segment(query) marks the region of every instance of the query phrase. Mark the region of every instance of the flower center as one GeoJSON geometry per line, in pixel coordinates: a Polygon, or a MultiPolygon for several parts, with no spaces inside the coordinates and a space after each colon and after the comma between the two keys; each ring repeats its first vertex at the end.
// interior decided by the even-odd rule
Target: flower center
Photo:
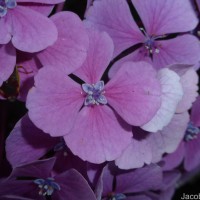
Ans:
{"type": "Polygon", "coordinates": [[[139,29],[143,32],[144,36],[145,34],[146,40],[144,42],[144,46],[146,50],[148,50],[149,55],[151,55],[155,53],[157,53],[157,55],[160,51],[159,47],[160,46],[156,45],[156,41],[155,41],[156,39],[165,37],[165,35],[159,36],[149,36],[146,31],[142,28],[139,29]]]}
{"type": "Polygon", "coordinates": [[[0,17],[2,17],[6,15],[8,10],[8,9],[12,9],[16,7],[17,5],[17,4],[16,0],[0,0],[0,17]]]}
{"type": "Polygon", "coordinates": [[[60,184],[55,183],[53,178],[49,178],[45,179],[38,179],[34,180],[34,183],[37,184],[40,189],[39,191],[39,195],[45,196],[48,195],[46,196],[51,196],[53,194],[54,190],[59,190],[61,189],[59,185],[60,184]]]}
{"type": "Polygon", "coordinates": [[[189,122],[185,135],[184,140],[186,141],[190,141],[197,138],[198,134],[200,133],[200,129],[198,127],[194,126],[192,122],[189,122]]]}
{"type": "Polygon", "coordinates": [[[86,94],[85,100],[84,103],[85,106],[96,105],[103,104],[107,104],[107,100],[105,96],[104,95],[105,91],[104,90],[104,81],[100,81],[95,84],[86,84],[88,83],[82,84],[82,88],[83,90],[86,94]]]}
{"type": "Polygon", "coordinates": [[[115,194],[111,193],[113,194],[109,195],[107,200],[123,200],[127,198],[124,194],[120,193],[115,194]]]}

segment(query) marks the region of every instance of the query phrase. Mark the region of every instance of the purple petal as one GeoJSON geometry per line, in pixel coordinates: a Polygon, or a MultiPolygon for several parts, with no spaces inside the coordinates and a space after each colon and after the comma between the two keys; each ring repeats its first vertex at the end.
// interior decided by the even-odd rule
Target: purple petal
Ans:
{"type": "Polygon", "coordinates": [[[198,20],[193,9],[189,0],[178,1],[170,0],[161,1],[159,0],[150,0],[152,1],[146,0],[140,1],[136,0],[132,0],[133,3],[138,13],[141,18],[144,25],[147,31],[150,35],[162,35],[167,33],[171,33],[184,32],[189,31],[193,29],[197,26],[198,20]]]}
{"type": "Polygon", "coordinates": [[[12,26],[12,30],[11,34],[13,35],[12,40],[13,45],[18,49],[22,51],[34,53],[33,52],[41,51],[54,43],[57,39],[57,35],[58,35],[56,27],[49,19],[38,12],[35,11],[26,7],[18,5],[15,9],[9,11],[7,15],[10,21],[10,26],[12,26]],[[26,27],[26,29],[23,28],[26,27]]]}
{"type": "Polygon", "coordinates": [[[152,164],[143,168],[137,169],[128,173],[125,173],[117,176],[116,179],[117,185],[116,192],[123,193],[128,193],[143,192],[147,190],[155,190],[159,188],[161,183],[162,183],[162,171],[160,167],[152,164]]]}
{"type": "Polygon", "coordinates": [[[153,60],[154,65],[157,69],[165,67],[166,65],[170,65],[179,63],[184,64],[193,64],[193,65],[199,62],[200,58],[200,53],[199,40],[195,37],[191,35],[186,34],[186,35],[179,36],[173,39],[167,40],[158,41],[156,42],[159,47],[159,53],[155,54],[154,53],[153,60]]]}
{"type": "Polygon", "coordinates": [[[55,177],[55,181],[58,182],[61,188],[62,189],[58,192],[53,194],[52,198],[63,200],[69,199],[70,200],[94,200],[96,199],[94,194],[92,190],[89,186],[87,182],[80,173],[79,174],[76,170],[72,169],[73,170],[69,170],[55,177]]]}
{"type": "Polygon", "coordinates": [[[7,22],[6,15],[5,17],[0,19],[0,44],[6,44],[11,40],[11,36],[9,32],[9,28],[7,22]]]}
{"type": "Polygon", "coordinates": [[[125,199],[128,200],[150,200],[152,199],[144,195],[132,195],[134,196],[129,196],[125,199]]]}
{"type": "Polygon", "coordinates": [[[146,124],[142,126],[143,129],[147,131],[153,132],[157,132],[158,130],[162,130],[164,126],[166,126],[171,120],[176,110],[176,108],[180,100],[182,99],[183,93],[182,87],[179,81],[180,81],[180,77],[174,72],[173,71],[166,68],[162,69],[158,72],[158,79],[160,80],[162,91],[162,97],[161,95],[162,100],[161,105],[159,109],[153,118],[146,124]]]}
{"type": "Polygon", "coordinates": [[[164,163],[163,170],[168,171],[172,170],[177,167],[181,164],[184,158],[185,154],[185,147],[184,142],[181,142],[175,152],[168,154],[163,158],[164,163]]]}
{"type": "Polygon", "coordinates": [[[90,7],[86,15],[86,19],[96,27],[101,30],[104,31],[108,32],[109,34],[112,38],[114,42],[115,49],[114,56],[118,55],[120,53],[124,50],[131,46],[132,46],[142,41],[143,41],[144,37],[132,17],[130,10],[126,1],[122,0],[102,0],[100,1],[94,1],[93,6],[90,7]]]}
{"type": "Polygon", "coordinates": [[[44,133],[33,125],[33,124],[30,120],[27,115],[24,117],[17,123],[12,131],[8,137],[6,141],[6,152],[8,161],[11,163],[12,167],[15,167],[19,165],[35,161],[36,160],[45,155],[45,154],[60,140],[56,138],[52,138],[48,135],[44,133]]]}
{"type": "Polygon", "coordinates": [[[156,72],[150,64],[143,62],[139,62],[135,63],[131,62],[125,62],[122,66],[117,72],[113,78],[109,81],[105,88],[105,95],[108,101],[109,105],[113,107],[121,117],[131,125],[140,126],[147,122],[155,115],[157,111],[160,107],[161,101],[161,92],[160,85],[159,81],[156,76],[156,72]]]}
{"type": "Polygon", "coordinates": [[[86,57],[88,45],[89,45],[88,36],[82,22],[79,18],[78,16],[73,13],[69,12],[61,12],[51,17],[51,19],[55,24],[58,30],[58,38],[54,45],[41,52],[37,55],[43,65],[53,65],[58,68],[62,68],[67,72],[65,73],[70,73],[74,71],[81,66],[86,57]]]}
{"type": "Polygon", "coordinates": [[[55,162],[55,158],[49,158],[49,159],[37,161],[24,165],[21,165],[13,169],[13,170],[10,176],[8,177],[11,179],[19,177],[30,177],[45,178],[49,177],[51,174],[51,172],[55,162]]]}
{"type": "Polygon", "coordinates": [[[29,116],[35,125],[45,132],[53,136],[62,136],[67,134],[71,129],[74,125],[75,120],[80,109],[84,101],[84,97],[81,93],[81,87],[67,76],[64,72],[55,68],[51,66],[45,66],[44,68],[40,69],[38,73],[35,77],[35,87],[31,89],[28,95],[26,105],[29,110],[29,116]]]}
{"type": "Polygon", "coordinates": [[[109,107],[104,105],[105,106],[84,107],[80,112],[77,118],[76,125],[68,135],[64,136],[65,141],[70,149],[74,154],[79,156],[81,159],[89,161],[93,163],[100,163],[106,161],[110,161],[116,159],[128,145],[131,141],[132,134],[131,133],[131,127],[126,124],[123,124],[122,122],[109,107]]]}
{"type": "Polygon", "coordinates": [[[0,45],[0,85],[1,87],[2,83],[8,79],[12,73],[14,69],[16,62],[16,51],[14,47],[13,47],[11,43],[10,43],[6,45],[0,45]]]}
{"type": "Polygon", "coordinates": [[[75,73],[79,77],[86,82],[90,84],[94,84],[98,81],[99,81],[105,70],[111,60],[113,52],[113,43],[111,39],[107,33],[103,32],[99,32],[93,29],[89,29],[88,31],[89,37],[89,47],[86,60],[83,64],[75,73]]]}
{"type": "Polygon", "coordinates": [[[200,135],[198,135],[196,139],[194,139],[191,141],[186,142],[185,145],[185,151],[184,168],[188,171],[190,171],[194,169],[199,165],[200,165],[200,147],[199,149],[200,143],[200,135]]]}
{"type": "Polygon", "coordinates": [[[200,97],[199,95],[193,105],[191,113],[191,120],[196,126],[200,127],[200,117],[199,113],[200,107],[200,97]]]}

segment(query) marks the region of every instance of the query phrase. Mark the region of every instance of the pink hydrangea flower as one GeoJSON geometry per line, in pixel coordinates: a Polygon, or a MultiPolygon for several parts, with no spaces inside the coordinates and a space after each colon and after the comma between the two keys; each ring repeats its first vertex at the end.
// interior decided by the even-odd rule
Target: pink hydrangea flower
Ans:
{"type": "Polygon", "coordinates": [[[81,79],[86,82],[81,86],[69,78],[62,68],[56,68],[53,66],[46,66],[39,71],[35,78],[35,87],[30,90],[27,100],[27,107],[29,110],[29,117],[39,128],[53,136],[64,136],[66,143],[73,153],[86,160],[96,163],[100,163],[106,160],[113,160],[118,157],[131,141],[132,134],[131,131],[131,125],[138,126],[144,126],[144,128],[157,130],[166,125],[176,106],[182,95],[178,76],[174,73],[167,69],[164,70],[174,85],[170,84],[167,86],[172,89],[169,96],[165,91],[162,95],[161,85],[165,83],[164,76],[162,71],[159,76],[150,64],[144,62],[136,63],[129,62],[125,64],[111,80],[106,85],[100,78],[111,60],[113,52],[113,43],[109,36],[105,33],[100,33],[90,29],[89,33],[90,43],[87,58],[81,67],[74,73],[81,79]],[[167,101],[171,108],[166,110],[165,105],[167,101]],[[175,99],[168,101],[171,97],[171,94],[175,99]],[[167,115],[166,120],[161,116],[167,115]],[[156,118],[158,126],[155,127],[156,118]],[[173,95],[176,90],[177,95],[173,95]]]}

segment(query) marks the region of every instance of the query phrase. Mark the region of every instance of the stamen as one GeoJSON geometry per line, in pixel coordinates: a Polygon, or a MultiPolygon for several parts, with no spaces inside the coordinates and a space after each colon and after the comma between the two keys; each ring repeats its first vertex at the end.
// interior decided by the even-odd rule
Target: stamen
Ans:
{"type": "Polygon", "coordinates": [[[51,196],[53,194],[54,190],[59,190],[61,189],[59,185],[60,184],[55,183],[53,178],[49,178],[45,179],[38,179],[34,180],[34,183],[37,184],[40,189],[39,191],[39,195],[45,196],[48,195],[46,196],[51,196]]]}
{"type": "Polygon", "coordinates": [[[12,9],[16,7],[17,5],[17,4],[16,0],[0,0],[0,17],[3,17],[7,14],[8,10],[8,9],[12,9]]]}
{"type": "Polygon", "coordinates": [[[193,140],[197,138],[199,133],[200,133],[200,129],[198,127],[194,126],[192,122],[189,122],[185,135],[184,139],[185,141],[189,141],[193,140]]]}
{"type": "Polygon", "coordinates": [[[82,88],[83,90],[87,95],[85,99],[84,105],[86,106],[95,105],[103,104],[107,104],[107,100],[105,96],[104,95],[105,91],[103,90],[104,88],[104,82],[102,81],[100,81],[95,84],[86,84],[88,83],[82,84],[82,88]]]}
{"type": "Polygon", "coordinates": [[[107,200],[125,200],[127,198],[126,195],[125,195],[121,193],[117,193],[117,194],[112,193],[110,194],[109,195],[107,200]]]}

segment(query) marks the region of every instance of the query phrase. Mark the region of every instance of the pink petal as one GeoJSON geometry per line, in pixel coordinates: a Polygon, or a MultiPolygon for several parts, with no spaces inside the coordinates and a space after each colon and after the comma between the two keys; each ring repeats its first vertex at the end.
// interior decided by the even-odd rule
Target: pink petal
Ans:
{"type": "Polygon", "coordinates": [[[154,66],[158,69],[161,68],[165,67],[167,65],[177,64],[177,63],[194,65],[195,64],[199,62],[200,58],[200,51],[199,40],[195,37],[191,35],[186,34],[186,35],[179,36],[173,39],[159,41],[155,42],[159,49],[159,53],[155,53],[153,57],[154,66]]]}
{"type": "Polygon", "coordinates": [[[26,7],[34,10],[41,13],[42,14],[46,16],[49,16],[52,11],[54,7],[54,6],[53,4],[49,4],[35,3],[23,3],[23,7],[24,6],[26,7]]]}
{"type": "Polygon", "coordinates": [[[107,106],[95,106],[93,107],[86,107],[81,110],[77,118],[76,125],[71,131],[68,135],[64,136],[65,141],[70,149],[74,154],[79,156],[81,159],[86,160],[93,163],[101,163],[105,161],[110,161],[116,159],[128,145],[131,141],[132,134],[131,131],[131,127],[126,124],[123,124],[122,122],[111,109],[107,106]]]}
{"type": "Polygon", "coordinates": [[[16,62],[16,51],[12,44],[10,43],[5,45],[0,45],[0,85],[1,87],[2,83],[8,79],[12,73],[14,69],[16,62]]]}
{"type": "Polygon", "coordinates": [[[75,74],[87,83],[91,84],[95,83],[100,80],[100,79],[103,74],[103,73],[111,60],[113,52],[113,43],[111,39],[107,33],[103,32],[99,32],[93,29],[88,29],[89,39],[89,48],[87,53],[87,57],[85,61],[81,67],[75,73],[75,74]]]}
{"type": "MultiPolygon", "coordinates": [[[[183,138],[189,121],[189,116],[187,112],[180,114],[175,114],[171,121],[169,125],[167,126],[160,132],[162,136],[163,142],[163,148],[165,153],[170,153],[174,152],[177,148],[179,144],[183,138]]],[[[156,132],[155,134],[157,134],[156,132]]]]}
{"type": "Polygon", "coordinates": [[[145,62],[125,62],[122,66],[117,72],[113,78],[108,82],[105,88],[105,95],[108,101],[109,105],[113,107],[122,118],[131,125],[140,126],[148,122],[155,115],[157,111],[160,107],[161,101],[161,92],[160,85],[159,81],[156,76],[156,72],[151,65],[145,62]]]}
{"type": "Polygon", "coordinates": [[[137,130],[133,129],[134,137],[131,143],[123,152],[121,156],[115,160],[115,164],[121,169],[128,169],[139,168],[144,166],[144,164],[150,164],[152,159],[152,156],[151,147],[149,143],[146,139],[147,138],[143,137],[140,136],[148,133],[138,132],[137,130]]]}
{"type": "Polygon", "coordinates": [[[51,17],[52,20],[55,24],[58,30],[58,38],[54,45],[46,49],[38,54],[37,55],[43,65],[53,65],[59,68],[64,68],[66,72],[66,73],[70,73],[74,71],[81,66],[85,59],[87,54],[87,50],[89,41],[88,36],[82,22],[78,16],[73,13],[69,12],[61,12],[51,17]]]}
{"type": "Polygon", "coordinates": [[[49,19],[38,12],[35,11],[26,7],[18,5],[15,9],[11,10],[7,13],[7,17],[9,17],[11,29],[12,30],[11,34],[13,35],[12,40],[13,45],[18,49],[22,51],[31,52],[31,53],[43,50],[44,49],[51,45],[56,41],[57,37],[57,30],[54,24],[49,19]],[[26,27],[26,29],[23,28],[26,27]]]}
{"type": "Polygon", "coordinates": [[[177,1],[171,0],[159,1],[161,0],[150,0],[152,1],[146,0],[141,1],[137,0],[132,0],[133,3],[138,13],[141,18],[144,25],[147,31],[150,35],[161,35],[169,33],[185,32],[193,29],[197,26],[198,20],[196,16],[190,1],[188,0],[177,1]]]}
{"type": "Polygon", "coordinates": [[[140,48],[136,50],[132,53],[126,56],[119,60],[115,63],[114,64],[109,71],[109,77],[112,78],[118,70],[119,70],[123,63],[127,62],[128,61],[132,61],[136,62],[141,61],[149,62],[147,63],[152,64],[152,61],[150,57],[148,55],[147,57],[143,49],[143,48],[140,48]]]}
{"type": "Polygon", "coordinates": [[[144,37],[143,35],[136,24],[131,14],[130,10],[126,1],[122,0],[103,0],[99,1],[94,1],[93,6],[91,6],[86,14],[86,19],[96,27],[101,30],[108,32],[109,34],[112,38],[114,42],[115,49],[114,53],[114,57],[129,47],[134,45],[142,41],[143,41],[144,37]]]}
{"type": "Polygon", "coordinates": [[[178,104],[176,111],[178,113],[183,112],[188,110],[192,107],[192,103],[196,100],[196,98],[198,95],[198,75],[194,69],[189,69],[181,78],[180,82],[181,82],[183,88],[183,92],[184,94],[182,99],[178,104]]]}
{"type": "Polygon", "coordinates": [[[30,90],[27,99],[27,103],[26,105],[29,110],[29,116],[35,125],[45,132],[53,136],[61,136],[66,134],[70,131],[74,124],[77,115],[83,103],[84,99],[83,95],[81,93],[81,86],[80,86],[69,78],[63,71],[55,70],[55,67],[45,66],[45,68],[42,68],[35,77],[35,87],[30,90]]]}
{"type": "Polygon", "coordinates": [[[162,97],[161,95],[162,100],[161,105],[155,116],[147,123],[140,128],[142,128],[147,131],[152,132],[157,132],[158,130],[162,130],[164,126],[166,126],[171,120],[176,110],[177,105],[182,98],[183,94],[182,86],[181,85],[179,81],[180,81],[180,77],[174,72],[173,71],[166,68],[162,69],[158,72],[158,78],[160,81],[161,86],[162,90],[162,97]]]}

